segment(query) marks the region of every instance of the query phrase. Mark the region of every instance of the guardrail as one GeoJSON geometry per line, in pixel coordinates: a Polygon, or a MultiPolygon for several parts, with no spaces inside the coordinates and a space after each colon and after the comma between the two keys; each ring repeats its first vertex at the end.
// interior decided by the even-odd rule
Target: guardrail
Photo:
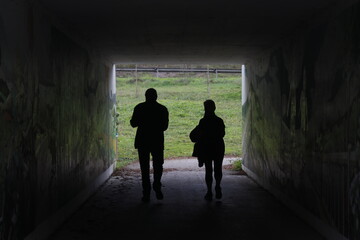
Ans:
{"type": "Polygon", "coordinates": [[[216,69],[198,68],[116,68],[116,71],[121,72],[153,72],[157,73],[162,72],[191,72],[210,73],[242,73],[242,70],[240,69],[216,69]]]}

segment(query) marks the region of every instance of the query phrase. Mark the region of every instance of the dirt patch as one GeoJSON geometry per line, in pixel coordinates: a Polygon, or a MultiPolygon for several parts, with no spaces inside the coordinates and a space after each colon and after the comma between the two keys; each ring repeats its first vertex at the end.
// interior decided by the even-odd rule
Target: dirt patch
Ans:
{"type": "MultiPolygon", "coordinates": [[[[197,160],[197,158],[195,157],[189,156],[185,156],[183,157],[172,157],[164,159],[166,160],[177,160],[188,159],[192,159],[197,160]]],[[[231,155],[226,155],[225,154],[224,159],[229,158],[239,158],[240,160],[241,156],[231,155]]]]}
{"type": "MultiPolygon", "coordinates": [[[[113,172],[112,176],[117,176],[121,177],[134,176],[141,175],[141,170],[139,169],[131,169],[124,167],[126,168],[117,169],[113,172]]],[[[163,170],[164,174],[166,172],[178,171],[182,171],[176,168],[164,168],[163,170]]],[[[153,169],[150,169],[150,173],[153,174],[153,169]]]]}
{"type": "Polygon", "coordinates": [[[117,176],[124,177],[128,176],[141,175],[141,173],[140,169],[131,169],[124,167],[125,168],[120,168],[115,170],[112,174],[112,176],[117,176]]]}
{"type": "Polygon", "coordinates": [[[171,158],[166,158],[165,161],[170,160],[177,160],[188,159],[192,159],[197,160],[197,158],[195,157],[169,157],[171,158]]]}
{"type": "MultiPolygon", "coordinates": [[[[125,167],[125,168],[118,169],[113,172],[112,176],[116,176],[124,178],[131,176],[141,176],[141,172],[140,169],[130,169],[125,167]]],[[[226,164],[228,165],[223,165],[223,169],[228,171],[229,174],[234,175],[248,175],[242,170],[234,170],[232,165],[230,164],[226,164]]],[[[164,168],[163,172],[165,173],[167,172],[180,171],[184,171],[184,169],[170,168],[164,168]]],[[[153,169],[150,169],[150,173],[153,174],[153,169]]],[[[192,169],[185,169],[188,171],[194,170],[192,169]]]]}
{"type": "MultiPolygon", "coordinates": [[[[117,176],[122,178],[131,176],[136,177],[140,177],[141,173],[140,168],[130,168],[125,166],[121,168],[117,169],[113,172],[112,176],[117,176]]],[[[233,164],[229,163],[231,164],[224,164],[222,169],[226,170],[226,174],[237,175],[246,175],[246,173],[242,170],[236,170],[233,168],[233,164]]],[[[164,168],[163,172],[166,173],[166,172],[183,171],[197,171],[202,170],[194,166],[195,167],[183,168],[164,168]]],[[[165,159],[168,160],[172,161],[173,160],[192,159],[195,161],[197,161],[195,157],[187,158],[183,157],[183,158],[176,157],[173,158],[169,158],[165,159]]],[[[153,174],[153,170],[154,169],[150,168],[150,173],[153,174]]],[[[226,156],[225,158],[230,158],[230,156],[226,156]]],[[[234,157],[236,156],[231,156],[234,157]]]]}

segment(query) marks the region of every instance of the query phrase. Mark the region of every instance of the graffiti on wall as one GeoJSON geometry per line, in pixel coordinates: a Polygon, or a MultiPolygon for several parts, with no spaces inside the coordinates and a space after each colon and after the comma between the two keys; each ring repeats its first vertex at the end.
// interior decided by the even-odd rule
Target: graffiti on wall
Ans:
{"type": "Polygon", "coordinates": [[[350,239],[359,239],[360,235],[359,221],[360,217],[359,205],[360,179],[360,77],[360,4],[357,4],[328,22],[302,33],[247,66],[247,78],[249,82],[249,90],[244,108],[244,165],[273,186],[278,189],[328,224],[350,239]]]}
{"type": "Polygon", "coordinates": [[[110,67],[99,60],[89,56],[88,52],[56,28],[51,29],[51,36],[43,36],[50,42],[42,42],[46,47],[23,53],[27,58],[4,62],[3,54],[13,54],[14,49],[4,51],[2,24],[0,19],[0,177],[0,239],[22,239],[33,230],[37,225],[57,211],[112,164],[114,160],[113,132],[114,120],[112,113],[114,106],[114,96],[109,96],[110,67]]]}

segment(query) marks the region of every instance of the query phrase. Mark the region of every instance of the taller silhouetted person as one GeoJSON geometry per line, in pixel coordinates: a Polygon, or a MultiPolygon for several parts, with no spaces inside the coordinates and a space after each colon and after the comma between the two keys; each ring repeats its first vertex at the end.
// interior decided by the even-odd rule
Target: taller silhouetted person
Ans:
{"type": "Polygon", "coordinates": [[[156,199],[163,199],[163,194],[161,190],[161,179],[163,171],[164,155],[164,131],[168,129],[169,115],[167,108],[161,104],[157,102],[157,93],[155,89],[150,88],[146,90],[145,95],[146,101],[138,104],[134,109],[132,117],[130,121],[131,126],[137,129],[135,140],[135,148],[138,149],[138,153],[141,171],[143,192],[142,201],[147,202],[150,200],[151,185],[150,180],[150,155],[151,153],[153,164],[153,188],[156,194],[156,199]]]}
{"type": "Polygon", "coordinates": [[[204,109],[205,111],[204,116],[199,122],[199,123],[195,129],[190,135],[191,140],[197,144],[196,149],[196,153],[192,156],[197,156],[199,163],[200,168],[204,162],[205,166],[205,179],[207,187],[207,192],[204,199],[211,201],[213,196],[212,192],[213,172],[214,171],[215,182],[216,182],[215,186],[216,198],[219,199],[222,197],[221,183],[222,177],[222,166],[224,155],[225,150],[225,146],[223,138],[225,135],[225,126],[223,121],[220,117],[216,116],[215,111],[216,108],[214,100],[206,100],[204,103],[204,109]]]}

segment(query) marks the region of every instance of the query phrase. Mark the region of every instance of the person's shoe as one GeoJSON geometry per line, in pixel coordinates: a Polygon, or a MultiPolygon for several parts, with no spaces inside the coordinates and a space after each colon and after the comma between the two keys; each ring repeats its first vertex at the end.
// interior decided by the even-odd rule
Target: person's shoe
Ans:
{"type": "Polygon", "coordinates": [[[222,194],[221,187],[217,187],[215,188],[216,194],[215,195],[216,199],[221,199],[222,198],[222,194]]]}
{"type": "Polygon", "coordinates": [[[156,197],[158,200],[162,200],[164,197],[162,191],[159,189],[157,189],[156,191],[155,189],[156,197]]]}
{"type": "Polygon", "coordinates": [[[159,184],[153,184],[153,190],[154,190],[156,194],[156,198],[159,200],[162,200],[164,198],[163,194],[161,190],[161,183],[159,184]]]}
{"type": "Polygon", "coordinates": [[[145,203],[150,201],[150,195],[143,195],[143,197],[141,199],[142,202],[146,202],[145,203]]]}
{"type": "Polygon", "coordinates": [[[204,197],[205,200],[210,201],[212,200],[212,193],[211,192],[207,192],[205,196],[204,197]]]}

